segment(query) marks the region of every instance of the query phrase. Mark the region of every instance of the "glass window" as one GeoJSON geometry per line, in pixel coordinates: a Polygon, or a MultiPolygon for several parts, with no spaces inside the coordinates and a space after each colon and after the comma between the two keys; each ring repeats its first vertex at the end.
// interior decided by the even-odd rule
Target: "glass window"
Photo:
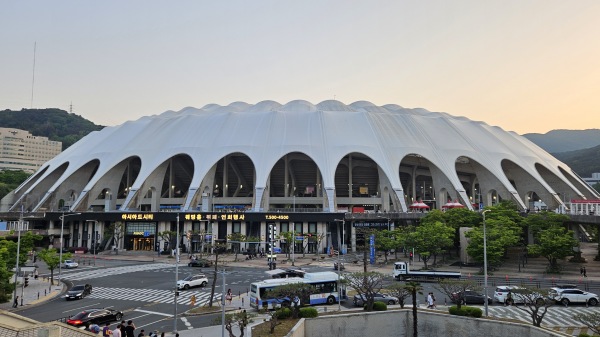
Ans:
{"type": "Polygon", "coordinates": [[[317,224],[314,222],[309,222],[308,227],[308,231],[309,233],[313,233],[313,234],[317,233],[317,224]]]}
{"type": "Polygon", "coordinates": [[[294,224],[295,228],[295,232],[300,234],[303,233],[303,223],[301,222],[297,222],[294,224]]]}
{"type": "Polygon", "coordinates": [[[284,222],[280,224],[281,228],[281,232],[283,233],[284,232],[289,232],[289,223],[285,222],[284,222]]]}

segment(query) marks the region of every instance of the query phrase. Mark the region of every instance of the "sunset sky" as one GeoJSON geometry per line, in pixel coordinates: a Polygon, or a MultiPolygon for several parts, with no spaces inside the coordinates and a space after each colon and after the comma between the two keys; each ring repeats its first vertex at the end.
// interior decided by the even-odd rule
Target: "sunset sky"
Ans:
{"type": "Polygon", "coordinates": [[[363,99],[378,105],[396,104],[409,108],[422,108],[483,121],[517,133],[546,132],[553,129],[581,129],[600,128],[600,1],[508,0],[438,1],[161,1],[19,1],[5,0],[0,3],[0,109],[57,108],[68,110],[72,102],[73,112],[98,124],[111,125],[189,106],[200,107],[212,103],[223,105],[239,100],[253,104],[266,99],[284,103],[301,98],[316,104],[324,100],[335,99],[347,104],[363,99]]]}

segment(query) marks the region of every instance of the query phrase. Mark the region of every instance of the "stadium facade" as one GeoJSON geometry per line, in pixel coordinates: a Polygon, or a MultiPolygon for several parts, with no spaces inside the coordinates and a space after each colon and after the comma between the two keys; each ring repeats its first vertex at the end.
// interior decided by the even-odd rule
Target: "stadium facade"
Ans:
{"type": "Polygon", "coordinates": [[[356,250],[356,227],[400,223],[414,210],[411,206],[418,201],[430,208],[443,209],[448,201],[473,209],[511,199],[524,211],[541,202],[550,209],[565,207],[565,201],[573,199],[598,199],[599,195],[567,166],[525,138],[481,122],[420,109],[407,109],[397,105],[378,106],[362,100],[348,105],[331,100],[315,104],[297,99],[284,105],[273,101],[265,101],[252,105],[240,101],[224,106],[215,105],[171,111],[93,132],[45,164],[22,185],[2,200],[2,211],[44,214],[45,222],[37,226],[47,228],[52,244],[56,244],[56,229],[66,222],[67,246],[91,246],[95,243],[105,249],[113,239],[107,228],[121,222],[126,230],[118,246],[128,249],[152,249],[169,247],[156,233],[181,228],[184,233],[183,245],[194,252],[207,240],[226,240],[228,234],[239,233],[265,241],[268,225],[275,225],[279,232],[295,231],[306,238],[296,243],[312,252],[347,242],[356,250]],[[356,223],[354,214],[369,214],[370,222],[356,223]]]}

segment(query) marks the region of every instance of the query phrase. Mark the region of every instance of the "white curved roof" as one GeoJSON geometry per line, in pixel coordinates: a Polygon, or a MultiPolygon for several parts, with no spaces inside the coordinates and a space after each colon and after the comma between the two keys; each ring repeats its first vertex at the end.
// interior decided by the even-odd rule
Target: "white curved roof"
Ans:
{"type": "Polygon", "coordinates": [[[580,181],[568,167],[523,137],[486,124],[482,122],[421,109],[409,109],[393,104],[378,106],[368,101],[358,101],[348,105],[334,100],[327,100],[315,105],[302,99],[283,104],[272,101],[264,101],[254,104],[235,102],[225,106],[210,104],[199,109],[190,107],[143,118],[93,132],[42,166],[43,176],[36,176],[36,183],[22,185],[21,197],[63,165],[68,164],[65,170],[49,189],[49,194],[56,190],[65,180],[87,163],[97,159],[99,165],[93,176],[78,193],[88,191],[117,164],[130,157],[140,157],[142,170],[132,188],[136,190],[161,163],[178,154],[188,154],[193,161],[194,175],[190,188],[197,188],[210,169],[218,160],[231,153],[242,153],[248,156],[255,166],[257,187],[266,186],[271,170],[281,157],[292,152],[303,152],[316,163],[322,175],[324,188],[333,188],[335,173],[341,159],[351,153],[361,153],[373,160],[387,177],[392,188],[399,196],[403,193],[398,171],[401,162],[407,155],[414,154],[424,157],[442,171],[459,193],[462,187],[454,169],[458,157],[467,157],[480,164],[492,173],[510,193],[519,195],[522,201],[525,191],[517,191],[503,172],[502,162],[510,161],[524,170],[553,195],[562,192],[545,181],[535,167],[538,163],[554,175],[563,187],[568,186],[574,196],[597,196],[594,192],[572,184],[580,181]],[[567,178],[563,172],[573,176],[567,178]]]}

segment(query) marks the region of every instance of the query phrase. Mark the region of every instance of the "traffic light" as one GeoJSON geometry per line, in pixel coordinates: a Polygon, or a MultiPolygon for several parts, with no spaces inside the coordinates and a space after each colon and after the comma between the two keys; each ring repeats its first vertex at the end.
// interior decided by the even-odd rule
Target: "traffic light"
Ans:
{"type": "Polygon", "coordinates": [[[27,287],[29,284],[29,277],[25,277],[24,280],[24,287],[27,287]]]}
{"type": "Polygon", "coordinates": [[[272,235],[272,239],[274,242],[277,238],[277,229],[276,225],[273,225],[272,232],[273,233],[272,235]]]}

